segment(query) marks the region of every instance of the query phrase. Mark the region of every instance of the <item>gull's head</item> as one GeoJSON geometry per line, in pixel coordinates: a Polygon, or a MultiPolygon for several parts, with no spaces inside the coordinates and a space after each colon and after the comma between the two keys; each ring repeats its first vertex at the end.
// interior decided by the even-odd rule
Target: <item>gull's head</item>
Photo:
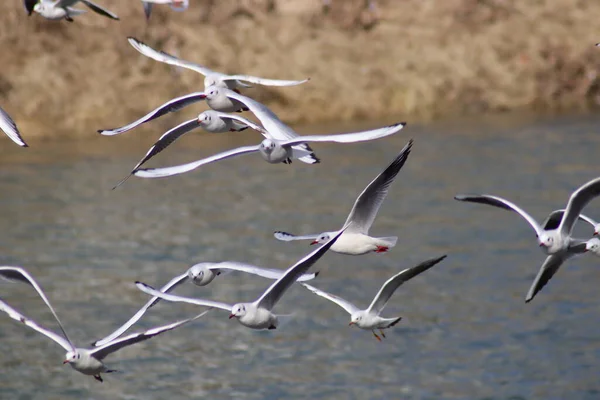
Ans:
{"type": "Polygon", "coordinates": [[[351,319],[349,325],[349,326],[358,325],[362,319],[362,313],[358,312],[351,315],[351,319]]]}
{"type": "Polygon", "coordinates": [[[45,3],[43,2],[40,2],[36,3],[33,9],[35,12],[40,13],[45,9],[45,3]]]}
{"type": "MultiPolygon", "coordinates": [[[[213,83],[209,85],[207,85],[207,81],[209,78],[210,77],[206,77],[205,80],[205,89],[204,93],[208,99],[212,99],[220,95],[221,92],[217,86],[217,83],[213,83]]],[[[212,78],[210,78],[210,79],[214,79],[212,78]]]]}
{"type": "Polygon", "coordinates": [[[184,11],[188,8],[189,4],[189,0],[172,0],[172,2],[170,5],[171,9],[175,11],[180,12],[184,11]]]}
{"type": "Polygon", "coordinates": [[[229,319],[242,317],[247,314],[246,313],[246,308],[244,304],[235,304],[232,308],[231,313],[229,317],[229,319]]]}
{"type": "Polygon", "coordinates": [[[190,268],[189,269],[187,273],[190,280],[194,282],[199,281],[203,279],[205,269],[202,263],[194,265],[190,268]]]}
{"type": "Polygon", "coordinates": [[[205,262],[196,264],[189,269],[187,273],[188,277],[195,285],[200,286],[204,286],[210,283],[218,274],[214,272],[210,267],[214,264],[205,262]]]}
{"type": "Polygon", "coordinates": [[[599,236],[600,234],[600,223],[594,226],[594,231],[593,235],[595,236],[599,236]]]}
{"type": "Polygon", "coordinates": [[[324,232],[326,233],[321,233],[317,238],[310,243],[311,245],[322,244],[323,244],[330,240],[331,236],[332,235],[328,232],[324,232]]]}
{"type": "Polygon", "coordinates": [[[554,243],[554,240],[553,236],[547,234],[543,234],[538,237],[539,246],[547,249],[552,247],[554,243]]]}
{"type": "Polygon", "coordinates": [[[203,126],[210,125],[211,122],[213,118],[212,113],[206,111],[199,114],[198,119],[199,124],[203,126]]]}
{"type": "Polygon", "coordinates": [[[262,151],[263,151],[268,154],[272,153],[275,149],[276,147],[276,143],[274,140],[270,139],[264,139],[261,143],[260,147],[262,151]]]}
{"type": "Polygon", "coordinates": [[[600,239],[599,239],[595,237],[586,242],[586,251],[589,251],[598,255],[600,255],[600,239]]]}
{"type": "Polygon", "coordinates": [[[76,363],[81,357],[81,355],[76,351],[68,351],[65,356],[65,361],[64,359],[63,364],[72,363],[76,363]]]}

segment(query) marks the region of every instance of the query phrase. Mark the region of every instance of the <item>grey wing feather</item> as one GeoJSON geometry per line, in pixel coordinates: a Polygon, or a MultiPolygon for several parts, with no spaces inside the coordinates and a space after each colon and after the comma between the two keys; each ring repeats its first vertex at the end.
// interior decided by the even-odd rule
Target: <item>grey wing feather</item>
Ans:
{"type": "Polygon", "coordinates": [[[570,197],[565,210],[565,214],[558,229],[564,235],[570,235],[572,231],[575,222],[581,213],[583,209],[591,200],[600,195],[600,177],[588,182],[575,191],[570,197]]]}
{"type": "Polygon", "coordinates": [[[350,224],[349,228],[349,232],[368,234],[369,230],[375,219],[378,211],[388,192],[391,184],[406,161],[412,148],[413,140],[410,140],[390,165],[369,184],[358,197],[345,223],[350,224]]]}
{"type": "MultiPolygon", "coordinates": [[[[148,309],[152,307],[160,301],[160,298],[155,296],[148,301],[142,308],[124,324],[112,333],[104,338],[92,343],[93,346],[100,346],[106,344],[123,334],[143,316],[148,309]]],[[[187,272],[174,278],[161,288],[160,291],[167,293],[183,283],[189,278],[187,272]]]]}
{"type": "Polygon", "coordinates": [[[324,255],[346,229],[347,225],[333,237],[319,248],[310,253],[304,257],[287,270],[283,275],[267,289],[260,298],[255,301],[257,307],[271,310],[287,289],[302,275],[324,255]]]}
{"type": "Polygon", "coordinates": [[[379,315],[383,310],[390,298],[399,286],[418,275],[429,269],[444,259],[446,255],[425,261],[414,267],[406,269],[395,275],[385,282],[373,300],[367,311],[368,313],[372,313],[379,315]]]}
{"type": "MultiPolygon", "coordinates": [[[[260,276],[269,279],[275,280],[280,278],[285,272],[285,270],[281,270],[265,268],[260,267],[248,264],[230,261],[225,262],[217,263],[213,265],[210,269],[227,270],[244,272],[260,276]]],[[[318,273],[302,274],[297,280],[300,281],[305,281],[310,280],[315,278],[318,273]]]]}
{"type": "Polygon", "coordinates": [[[526,296],[525,302],[530,302],[536,295],[549,281],[558,270],[563,263],[569,255],[562,255],[552,254],[547,257],[542,265],[531,286],[526,296]]]}
{"type": "Polygon", "coordinates": [[[295,235],[285,232],[279,231],[275,231],[274,233],[274,237],[279,240],[282,241],[306,240],[314,240],[318,238],[318,234],[310,235],[295,235]]]}
{"type": "Polygon", "coordinates": [[[51,339],[57,343],[67,351],[71,351],[75,349],[75,348],[69,341],[62,337],[47,329],[42,327],[32,320],[21,314],[2,300],[0,298],[0,310],[6,313],[13,319],[20,322],[51,339]]]}
{"type": "Polygon", "coordinates": [[[211,310],[209,309],[194,317],[166,325],[153,328],[144,332],[135,333],[100,346],[90,351],[90,354],[100,361],[108,355],[128,346],[147,340],[162,333],[169,331],[195,320],[203,316],[211,310]]]}
{"type": "Polygon", "coordinates": [[[151,15],[153,4],[149,2],[142,1],[142,3],[145,15],[148,21],[151,15]]]}
{"type": "Polygon", "coordinates": [[[153,296],[155,296],[167,301],[176,302],[181,302],[214,308],[217,308],[225,310],[230,311],[232,307],[232,305],[225,303],[208,300],[191,298],[180,296],[170,294],[159,291],[148,285],[141,282],[137,281],[136,286],[142,291],[153,296]]]}
{"type": "Polygon", "coordinates": [[[1,108],[0,109],[0,129],[14,142],[20,146],[25,147],[29,147],[22,138],[14,120],[10,117],[8,113],[1,108]]]}
{"type": "Polygon", "coordinates": [[[305,283],[301,283],[304,287],[313,293],[319,296],[327,299],[341,307],[350,314],[354,314],[355,312],[360,311],[358,307],[346,300],[340,297],[324,291],[305,283]]]}
{"type": "Polygon", "coordinates": [[[101,7],[94,3],[89,0],[79,0],[87,6],[92,10],[97,13],[104,16],[115,20],[119,20],[119,17],[115,14],[101,7]]]}
{"type": "MultiPolygon", "coordinates": [[[[565,210],[561,208],[560,210],[556,210],[551,213],[542,224],[542,228],[545,230],[553,230],[559,227],[563,217],[565,210]]],[[[595,228],[597,222],[590,218],[580,213],[579,219],[590,224],[595,228]]]]}

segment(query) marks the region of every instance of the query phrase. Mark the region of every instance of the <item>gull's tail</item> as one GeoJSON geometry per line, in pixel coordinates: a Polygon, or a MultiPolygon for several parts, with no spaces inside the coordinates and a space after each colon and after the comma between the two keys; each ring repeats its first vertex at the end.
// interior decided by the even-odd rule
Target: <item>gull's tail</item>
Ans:
{"type": "Polygon", "coordinates": [[[390,248],[394,247],[396,245],[398,238],[399,237],[382,237],[376,239],[383,242],[385,242],[385,246],[389,247],[390,248]]]}

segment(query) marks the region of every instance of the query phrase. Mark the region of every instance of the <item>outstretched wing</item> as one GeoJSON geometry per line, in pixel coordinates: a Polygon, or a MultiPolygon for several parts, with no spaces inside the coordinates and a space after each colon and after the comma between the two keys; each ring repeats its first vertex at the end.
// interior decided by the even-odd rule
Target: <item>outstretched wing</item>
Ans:
{"type": "Polygon", "coordinates": [[[310,291],[317,295],[325,298],[333,302],[343,308],[347,312],[351,315],[360,310],[360,309],[353,304],[346,300],[342,298],[327,292],[323,291],[303,282],[302,285],[310,291]]]}
{"type": "Polygon", "coordinates": [[[247,75],[228,75],[220,79],[225,80],[233,80],[247,82],[260,85],[267,86],[275,86],[279,87],[294,86],[302,84],[307,82],[311,79],[309,78],[302,80],[285,80],[269,79],[263,78],[247,75]]]}
{"type": "Polygon", "coordinates": [[[25,147],[29,147],[22,138],[14,120],[0,107],[0,129],[14,142],[20,146],[25,147]]]}
{"type": "Polygon", "coordinates": [[[142,291],[153,296],[161,298],[161,299],[173,302],[181,302],[214,308],[224,309],[222,310],[231,311],[232,305],[225,303],[208,300],[191,298],[164,293],[155,289],[148,285],[138,281],[136,281],[136,286],[142,291]]]}
{"type": "Polygon", "coordinates": [[[566,207],[564,216],[558,229],[562,235],[570,235],[572,231],[575,222],[581,213],[583,209],[591,200],[600,195],[600,176],[588,182],[575,191],[570,197],[566,207]]]}
{"type": "Polygon", "coordinates": [[[526,296],[525,302],[530,302],[536,295],[549,281],[558,270],[563,263],[568,257],[569,253],[565,254],[554,254],[550,255],[546,258],[534,280],[526,296]]]}
{"type": "Polygon", "coordinates": [[[446,255],[425,261],[414,267],[406,269],[395,275],[385,282],[375,297],[367,310],[367,313],[372,313],[379,315],[383,310],[385,306],[397,288],[404,283],[432,267],[444,259],[446,255]]]}
{"type": "Polygon", "coordinates": [[[79,0],[87,6],[92,10],[97,13],[104,16],[115,20],[119,20],[119,17],[115,14],[106,9],[105,9],[94,3],[89,0],[79,0]]]}
{"type": "MultiPolygon", "coordinates": [[[[542,228],[545,230],[553,230],[558,228],[562,220],[565,210],[561,208],[560,210],[556,210],[551,213],[542,224],[542,228]]],[[[579,219],[590,224],[595,228],[597,224],[596,221],[580,213],[579,219]]]]}
{"type": "MultiPolygon", "coordinates": [[[[217,263],[210,267],[211,270],[226,270],[243,272],[275,280],[281,278],[286,271],[282,270],[264,268],[248,264],[230,261],[217,263]]],[[[317,276],[319,272],[309,273],[301,275],[297,280],[298,282],[312,280],[317,276]]]]}
{"type": "Polygon", "coordinates": [[[295,235],[285,232],[279,231],[275,231],[274,233],[274,237],[279,240],[282,241],[306,240],[313,240],[317,239],[319,235],[318,234],[310,235],[295,235]]]}

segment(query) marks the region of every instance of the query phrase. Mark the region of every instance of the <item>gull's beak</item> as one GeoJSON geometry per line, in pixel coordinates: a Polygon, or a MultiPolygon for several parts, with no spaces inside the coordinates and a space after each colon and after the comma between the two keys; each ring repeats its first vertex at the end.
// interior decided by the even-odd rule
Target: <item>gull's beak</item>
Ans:
{"type": "Polygon", "coordinates": [[[593,236],[598,236],[599,234],[596,230],[593,234],[593,236]]]}
{"type": "Polygon", "coordinates": [[[546,245],[542,242],[540,242],[539,245],[539,247],[543,247],[546,245]]]}
{"type": "Polygon", "coordinates": [[[314,240],[314,241],[309,244],[311,245],[315,245],[319,243],[318,241],[314,240]]]}
{"type": "Polygon", "coordinates": [[[235,315],[234,314],[230,314],[229,317],[229,319],[231,319],[235,317],[235,315]]]}
{"type": "Polygon", "coordinates": [[[351,321],[348,325],[349,326],[351,326],[356,325],[354,324],[356,323],[351,321]]]}
{"type": "Polygon", "coordinates": [[[65,360],[64,359],[63,364],[65,364],[69,363],[69,360],[65,360]]]}

